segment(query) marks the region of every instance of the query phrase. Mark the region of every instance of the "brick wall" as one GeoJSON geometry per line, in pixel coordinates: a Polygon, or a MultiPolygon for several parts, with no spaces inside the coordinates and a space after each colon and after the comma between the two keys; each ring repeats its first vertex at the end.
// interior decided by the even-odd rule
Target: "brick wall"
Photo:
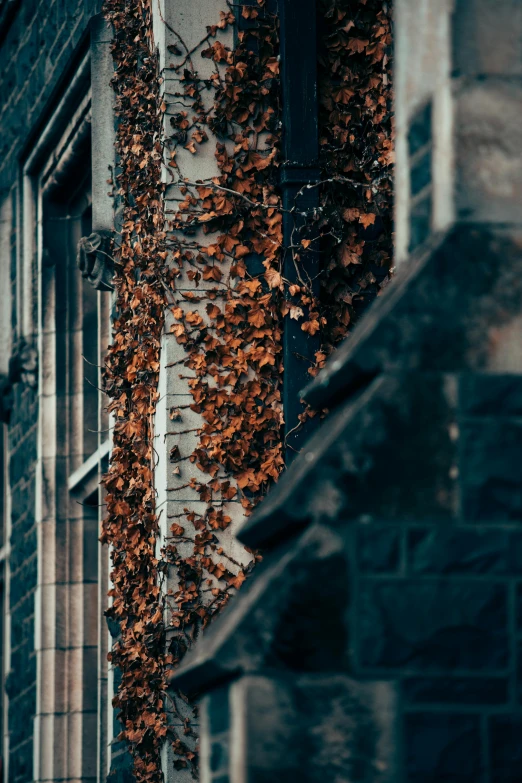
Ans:
{"type": "Polygon", "coordinates": [[[34,650],[34,594],[37,576],[35,510],[35,474],[37,427],[37,400],[35,391],[18,383],[13,389],[14,403],[8,434],[9,472],[12,512],[11,518],[10,591],[11,629],[11,669],[6,682],[6,691],[9,698],[8,727],[10,736],[9,745],[9,779],[15,783],[33,780],[32,717],[35,713],[36,699],[36,660],[34,650]]]}
{"type": "Polygon", "coordinates": [[[271,508],[280,520],[292,513],[316,523],[264,553],[264,562],[231,603],[227,618],[218,618],[201,641],[198,653],[177,674],[174,685],[192,693],[205,693],[202,747],[206,781],[228,783],[232,767],[238,780],[266,783],[288,780],[370,780],[376,783],[520,783],[522,775],[522,495],[519,472],[522,461],[522,376],[516,374],[409,372],[380,375],[360,398],[332,412],[304,455],[311,467],[288,471],[272,494],[284,500],[271,508]],[[264,685],[243,703],[232,692],[254,673],[267,678],[264,685]],[[281,696],[286,688],[297,689],[295,717],[291,701],[266,701],[272,686],[281,696]],[[226,703],[220,683],[234,680],[226,703]],[[311,698],[316,676],[318,700],[311,698]],[[358,686],[369,689],[357,698],[358,686]]]}
{"type": "MultiPolygon", "coordinates": [[[[8,429],[7,446],[8,469],[7,474],[11,501],[9,578],[10,644],[10,670],[5,682],[5,689],[9,702],[6,728],[9,732],[9,756],[8,760],[9,780],[15,783],[24,783],[33,779],[33,729],[32,720],[36,707],[36,658],[34,648],[34,596],[37,578],[37,550],[35,516],[35,479],[37,448],[37,391],[22,383],[15,383],[10,393],[12,408],[8,429]]],[[[12,220],[9,258],[2,258],[1,262],[9,265],[11,285],[11,322],[14,334],[17,326],[16,298],[17,280],[16,257],[17,253],[16,202],[17,189],[13,187],[10,194],[12,220]]]]}
{"type": "Polygon", "coordinates": [[[10,187],[16,180],[18,169],[18,156],[45,116],[46,107],[53,101],[59,100],[61,84],[80,53],[83,41],[88,46],[88,26],[90,18],[101,10],[101,0],[22,0],[16,13],[7,30],[0,46],[0,93],[2,100],[0,107],[0,192],[10,187]]]}
{"type": "MultiPolygon", "coordinates": [[[[339,723],[338,701],[325,690],[313,721],[313,737],[342,737],[336,752],[343,780],[371,780],[375,783],[519,783],[522,779],[522,484],[522,360],[519,323],[522,310],[522,259],[518,232],[494,231],[460,225],[430,253],[421,254],[368,315],[360,340],[348,341],[306,393],[319,408],[333,406],[321,427],[239,533],[242,543],[263,550],[264,562],[230,604],[227,617],[218,618],[176,675],[172,685],[190,693],[206,693],[223,682],[254,673],[293,682],[304,673],[331,677],[332,693],[340,675],[373,686],[376,695],[387,684],[398,696],[389,709],[377,708],[359,756],[340,750],[349,746],[361,716],[354,705],[339,723]],[[386,730],[398,752],[380,766],[376,754],[386,730]]],[[[262,726],[262,709],[252,715],[232,700],[231,732],[238,726],[235,758],[245,758],[264,731],[267,749],[272,736],[262,726]]],[[[322,776],[309,773],[315,743],[304,734],[294,741],[302,748],[304,761],[298,760],[301,781],[334,780],[327,767],[334,754],[321,753],[322,776]]],[[[273,761],[267,751],[267,766],[257,783],[297,779],[297,775],[277,777],[287,748],[273,761]]],[[[224,733],[209,722],[208,765],[212,767],[211,739],[223,746],[224,733]]],[[[221,763],[212,772],[221,775],[221,763]]]]}
{"type": "MultiPolygon", "coordinates": [[[[52,107],[59,101],[61,93],[74,72],[75,64],[89,45],[89,19],[100,10],[101,0],[21,0],[0,31],[0,195],[11,190],[16,204],[16,185],[20,171],[20,159],[32,138],[36,138],[52,107]]],[[[9,733],[9,779],[15,783],[33,780],[33,718],[36,706],[36,659],[34,649],[34,594],[37,576],[37,550],[35,520],[35,475],[37,451],[37,391],[19,382],[13,389],[13,403],[8,432],[9,477],[12,513],[10,547],[11,670],[5,683],[9,701],[8,727],[9,733]]],[[[13,312],[12,325],[16,345],[16,248],[20,234],[19,225],[13,234],[11,258],[0,258],[0,263],[9,265],[11,270],[13,312]]]]}
{"type": "MultiPolygon", "coordinates": [[[[439,460],[439,479],[450,473],[449,495],[440,481],[439,492],[447,495],[438,515],[430,518],[433,505],[405,522],[357,525],[355,567],[357,634],[355,644],[358,672],[365,676],[397,678],[401,684],[404,714],[405,760],[408,783],[437,783],[442,780],[463,783],[513,783],[522,779],[522,753],[520,744],[522,677],[521,657],[522,553],[520,465],[522,461],[522,377],[514,375],[465,374],[454,380],[455,399],[448,403],[447,417],[431,405],[432,425],[450,433],[447,460],[439,460]]],[[[411,468],[403,440],[396,467],[390,467],[390,481],[411,468]]],[[[409,497],[427,500],[424,486],[412,476],[409,497]]],[[[422,439],[426,441],[426,428],[421,427],[422,439]]]]}

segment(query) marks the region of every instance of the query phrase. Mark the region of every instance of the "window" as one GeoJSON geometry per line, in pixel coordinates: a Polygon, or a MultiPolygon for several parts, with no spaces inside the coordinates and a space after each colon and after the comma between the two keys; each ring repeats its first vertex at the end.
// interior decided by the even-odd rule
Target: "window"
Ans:
{"type": "Polygon", "coordinates": [[[109,453],[108,419],[100,386],[100,370],[109,340],[110,294],[97,290],[77,266],[79,240],[91,234],[93,220],[91,146],[91,104],[88,93],[53,148],[25,188],[34,194],[35,242],[39,259],[38,334],[41,369],[39,395],[39,465],[41,494],[37,502],[39,577],[36,604],[36,651],[39,659],[36,722],[36,778],[85,780],[97,778],[100,703],[99,644],[104,645],[100,620],[100,593],[106,590],[100,557],[99,532],[102,499],[100,481],[109,453]]]}
{"type": "Polygon", "coordinates": [[[65,441],[63,445],[67,456],[67,485],[77,502],[97,509],[99,504],[99,462],[104,461],[108,453],[108,418],[104,410],[103,394],[100,389],[100,369],[108,342],[110,297],[96,290],[88,279],[82,276],[77,265],[78,246],[81,238],[91,235],[92,213],[88,148],[81,166],[74,165],[71,171],[72,183],[66,179],[46,193],[43,203],[43,255],[45,265],[54,268],[57,392],[63,403],[58,412],[60,432],[65,441]]]}

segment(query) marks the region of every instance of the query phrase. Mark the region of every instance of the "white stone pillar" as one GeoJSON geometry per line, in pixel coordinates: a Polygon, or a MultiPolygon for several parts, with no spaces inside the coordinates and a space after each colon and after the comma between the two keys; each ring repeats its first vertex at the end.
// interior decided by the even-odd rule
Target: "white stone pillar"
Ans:
{"type": "MultiPolygon", "coordinates": [[[[196,429],[203,424],[203,418],[186,407],[193,402],[187,379],[180,379],[178,375],[193,376],[193,372],[181,363],[186,356],[184,347],[179,345],[170,330],[174,319],[168,312],[162,346],[160,380],[160,395],[155,422],[155,448],[157,456],[155,479],[157,494],[157,505],[163,541],[169,535],[172,518],[187,508],[202,514],[206,507],[195,490],[186,487],[176,491],[194,476],[203,482],[211,479],[186,459],[193,451],[198,441],[197,431],[178,435],[187,430],[196,429]],[[177,463],[179,474],[169,462],[169,454],[174,445],[178,446],[183,461],[177,463]],[[180,416],[172,420],[169,414],[172,409],[180,409],[180,416]]],[[[164,131],[167,138],[173,133],[170,118],[180,110],[179,99],[173,94],[181,90],[176,68],[190,53],[195,69],[202,78],[209,77],[217,66],[210,60],[201,57],[201,50],[207,48],[209,44],[197,47],[207,34],[207,27],[220,22],[220,13],[230,10],[225,0],[192,0],[188,2],[175,2],[171,0],[157,0],[153,3],[155,42],[159,50],[166,109],[164,131]]],[[[210,140],[198,146],[197,154],[193,154],[181,144],[178,148],[176,159],[184,176],[193,182],[219,175],[215,158],[216,141],[209,129],[205,128],[210,140]]],[[[227,503],[227,513],[234,521],[226,531],[217,531],[221,545],[236,561],[246,564],[251,557],[235,539],[234,530],[244,517],[240,502],[227,503]]],[[[184,271],[178,279],[178,298],[182,309],[200,312],[206,319],[205,302],[195,303],[183,300],[182,294],[214,287],[216,283],[201,281],[198,289],[184,271]]],[[[177,184],[172,184],[172,170],[165,166],[164,173],[166,188],[165,212],[168,225],[176,214],[181,194],[177,184]]],[[[189,783],[192,779],[189,771],[175,771],[168,742],[163,753],[165,779],[180,783],[189,783]]],[[[234,43],[234,30],[230,26],[226,31],[218,30],[217,38],[231,48],[234,43]]],[[[177,545],[180,552],[190,556],[193,546],[190,542],[184,542],[177,545]]],[[[197,532],[184,519],[179,519],[189,538],[197,532]]],[[[194,237],[205,245],[212,241],[212,235],[202,233],[194,237]]],[[[169,577],[167,587],[176,590],[176,576],[173,572],[169,577]]],[[[208,90],[206,99],[213,100],[213,92],[208,90]]],[[[226,266],[221,269],[226,276],[226,266]]],[[[181,740],[186,740],[181,730],[181,740]]]]}
{"type": "Polygon", "coordinates": [[[421,221],[424,210],[428,232],[444,232],[454,220],[453,110],[451,76],[451,24],[453,0],[397,0],[394,4],[395,25],[394,66],[393,73],[395,101],[396,164],[395,175],[395,224],[396,238],[395,257],[397,266],[405,261],[415,243],[413,217],[416,213],[421,221]],[[423,169],[430,182],[421,181],[412,187],[412,172],[423,169]],[[411,127],[415,121],[419,124],[418,144],[412,145],[411,127]]]}

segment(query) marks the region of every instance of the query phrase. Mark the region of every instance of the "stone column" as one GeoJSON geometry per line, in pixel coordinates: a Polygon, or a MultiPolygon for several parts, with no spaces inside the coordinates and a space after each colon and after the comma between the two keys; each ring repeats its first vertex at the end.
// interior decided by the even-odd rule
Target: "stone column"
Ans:
{"type": "Polygon", "coordinates": [[[454,215],[453,194],[453,113],[451,71],[451,38],[452,0],[395,0],[395,77],[396,171],[395,178],[396,264],[400,265],[417,246],[427,239],[431,232],[443,232],[452,224],[454,215]]]}
{"type": "MultiPolygon", "coordinates": [[[[193,376],[193,372],[184,366],[185,350],[170,330],[174,319],[168,311],[162,347],[159,389],[160,393],[155,422],[155,433],[157,509],[161,526],[161,546],[170,532],[172,518],[186,509],[202,514],[206,506],[196,491],[184,486],[193,475],[205,481],[205,476],[186,459],[193,451],[199,439],[195,430],[204,423],[202,417],[188,408],[193,401],[186,376],[193,376]],[[179,471],[168,461],[173,446],[178,446],[182,461],[178,462],[179,471]],[[178,409],[182,412],[176,417],[170,416],[171,409],[178,409]]],[[[180,90],[179,72],[175,70],[189,52],[195,68],[203,78],[210,77],[216,66],[211,60],[200,57],[205,45],[198,47],[207,34],[207,27],[220,21],[220,12],[229,12],[226,0],[193,0],[181,3],[158,1],[153,4],[155,43],[159,51],[166,108],[164,129],[166,140],[172,135],[171,117],[180,110],[179,98],[174,94],[180,90]]],[[[215,138],[207,127],[209,141],[199,146],[195,155],[179,144],[176,159],[184,176],[193,182],[219,175],[215,159],[215,138]]],[[[250,557],[243,547],[235,540],[234,531],[243,518],[243,511],[239,502],[227,503],[227,514],[233,518],[233,524],[225,531],[216,531],[221,547],[238,562],[247,563],[250,557]]],[[[214,287],[216,283],[201,281],[198,289],[184,271],[177,281],[177,297],[184,310],[196,311],[206,318],[205,302],[188,302],[182,294],[214,287]]],[[[164,173],[166,186],[165,211],[168,229],[177,212],[180,195],[179,185],[173,182],[172,170],[165,166],[164,173]]],[[[175,779],[176,783],[193,781],[189,770],[174,770],[169,742],[165,744],[164,770],[167,781],[175,779]]],[[[231,28],[218,31],[217,38],[225,45],[232,48],[234,32],[231,28]]],[[[193,545],[188,541],[177,545],[182,556],[190,556],[193,545]]],[[[187,537],[193,537],[196,531],[185,519],[178,519],[185,528],[187,537]]],[[[180,729],[180,737],[189,744],[194,740],[183,736],[183,724],[173,716],[173,724],[180,729]]],[[[170,573],[166,588],[177,589],[176,573],[170,573]]],[[[182,702],[177,704],[179,715],[192,713],[182,702]]],[[[193,238],[200,241],[203,236],[202,231],[193,238]]],[[[211,235],[206,234],[205,245],[211,240],[211,235]]],[[[208,100],[212,101],[212,92],[208,91],[208,100]]],[[[224,264],[221,269],[225,275],[227,270],[224,264]]],[[[193,718],[190,725],[196,728],[193,718]]]]}
{"type": "Polygon", "coordinates": [[[431,236],[443,233],[456,221],[508,228],[520,227],[522,195],[522,160],[520,154],[520,129],[522,122],[522,6],[515,0],[397,0],[395,61],[396,97],[396,260],[398,265],[431,236]]]}

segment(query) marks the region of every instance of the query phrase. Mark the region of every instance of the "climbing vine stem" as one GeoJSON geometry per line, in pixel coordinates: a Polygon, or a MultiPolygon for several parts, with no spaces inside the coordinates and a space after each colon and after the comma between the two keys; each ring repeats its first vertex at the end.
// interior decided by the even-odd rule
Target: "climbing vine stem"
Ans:
{"type": "Polygon", "coordinates": [[[391,170],[393,153],[390,81],[391,11],[384,0],[318,0],[320,168],[319,205],[308,213],[297,215],[289,247],[283,243],[279,173],[282,165],[278,19],[274,0],[258,0],[256,4],[231,4],[203,29],[200,44],[187,47],[181,32],[167,25],[172,42],[165,71],[160,73],[152,35],[151,0],[105,0],[105,13],[114,30],[117,184],[121,223],[114,250],[117,271],[113,341],[106,360],[105,383],[114,423],[114,447],[105,483],[107,510],[102,539],[111,545],[112,579],[110,614],[120,629],[110,656],[122,676],[115,702],[133,758],[138,782],[161,780],[160,747],[165,738],[172,743],[176,766],[197,770],[197,753],[188,712],[167,688],[168,675],[204,627],[243,583],[259,556],[238,557],[223,544],[225,532],[239,512],[249,514],[283,470],[282,347],[285,319],[295,319],[306,334],[320,336],[320,348],[308,363],[312,377],[388,279],[391,262],[391,170]],[[160,543],[156,507],[154,417],[157,403],[161,343],[173,339],[180,352],[168,365],[192,400],[169,411],[175,443],[169,447],[171,478],[167,487],[170,534],[160,543]],[[211,147],[217,173],[200,179],[185,174],[187,160],[211,147]],[[320,257],[320,286],[313,286],[300,269],[300,256],[312,243],[320,257]],[[292,253],[297,282],[289,282],[283,275],[285,253],[292,253]],[[198,502],[181,504],[174,499],[189,490],[198,502]],[[189,411],[199,417],[197,426],[182,424],[189,411]]]}

